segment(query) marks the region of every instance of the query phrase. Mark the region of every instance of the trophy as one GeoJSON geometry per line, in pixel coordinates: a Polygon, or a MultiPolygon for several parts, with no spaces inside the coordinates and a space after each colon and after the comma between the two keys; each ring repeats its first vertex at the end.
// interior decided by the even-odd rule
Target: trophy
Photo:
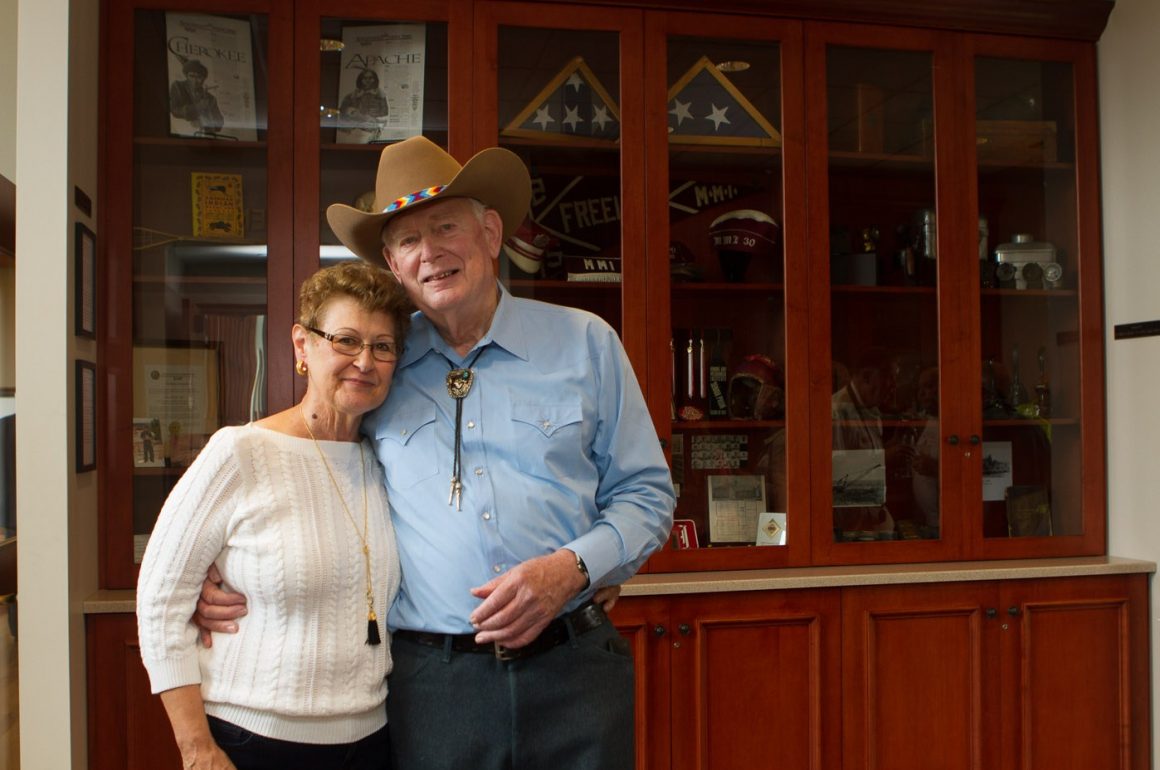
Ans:
{"type": "Polygon", "coordinates": [[[1021,383],[1020,372],[1020,358],[1018,345],[1017,344],[1012,347],[1011,358],[1012,364],[1009,394],[1010,405],[1017,411],[1028,401],[1027,391],[1021,383]]]}

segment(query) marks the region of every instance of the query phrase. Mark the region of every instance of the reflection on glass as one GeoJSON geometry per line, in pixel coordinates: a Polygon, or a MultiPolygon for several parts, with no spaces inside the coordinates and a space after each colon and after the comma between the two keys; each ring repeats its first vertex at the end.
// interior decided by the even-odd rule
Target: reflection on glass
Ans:
{"type": "Polygon", "coordinates": [[[780,47],[774,42],[671,37],[668,44],[669,191],[673,429],[672,453],[673,475],[680,489],[676,516],[697,534],[696,541],[703,545],[786,545],[792,537],[787,530],[785,403],[785,315],[781,229],[782,209],[780,47]],[[745,490],[726,495],[722,490],[745,490]]]}
{"type": "Polygon", "coordinates": [[[267,84],[264,79],[267,21],[263,16],[215,17],[214,34],[228,34],[231,50],[249,49],[256,55],[237,76],[241,85],[227,88],[216,83],[218,67],[190,65],[198,35],[209,34],[192,19],[159,11],[136,12],[133,230],[134,234],[133,286],[133,511],[137,559],[165,497],[213,431],[224,425],[242,424],[265,414],[265,380],[267,153],[265,142],[267,84]],[[176,23],[186,24],[189,46],[174,53],[176,23]],[[197,99],[197,85],[212,91],[221,122],[213,116],[207,98],[197,99]],[[194,98],[186,111],[178,110],[185,95],[194,98]],[[190,118],[204,122],[193,131],[190,118]]]}
{"type": "Polygon", "coordinates": [[[619,67],[619,35],[612,32],[505,27],[499,28],[498,109],[499,144],[521,156],[532,174],[533,196],[528,216],[512,238],[505,242],[499,261],[500,277],[514,294],[584,308],[601,316],[615,328],[621,330],[621,219],[619,67]]]}
{"type": "Polygon", "coordinates": [[[833,47],[827,51],[827,109],[829,134],[830,246],[832,357],[832,481],[834,538],[839,541],[883,541],[938,538],[940,534],[937,286],[938,264],[932,134],[932,59],[930,53],[833,47]]]}
{"type": "Polygon", "coordinates": [[[1074,162],[1074,85],[1071,64],[980,57],[975,64],[979,214],[986,217],[993,246],[980,254],[984,477],[982,495],[985,537],[1082,535],[1079,398],[1076,192],[1074,162]]]}

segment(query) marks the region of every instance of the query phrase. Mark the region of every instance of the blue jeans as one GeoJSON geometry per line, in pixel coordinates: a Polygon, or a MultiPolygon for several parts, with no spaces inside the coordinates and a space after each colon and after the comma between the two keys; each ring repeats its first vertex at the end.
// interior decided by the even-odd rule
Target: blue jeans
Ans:
{"type": "Polygon", "coordinates": [[[629,770],[634,767],[634,679],[629,647],[610,622],[526,660],[501,661],[489,654],[441,649],[398,638],[392,643],[393,670],[389,678],[388,709],[393,767],[397,770],[629,770]]]}
{"type": "Polygon", "coordinates": [[[388,769],[389,735],[386,727],[354,743],[342,744],[308,744],[279,740],[258,735],[231,723],[209,715],[208,719],[212,737],[239,770],[384,770],[388,769]]]}

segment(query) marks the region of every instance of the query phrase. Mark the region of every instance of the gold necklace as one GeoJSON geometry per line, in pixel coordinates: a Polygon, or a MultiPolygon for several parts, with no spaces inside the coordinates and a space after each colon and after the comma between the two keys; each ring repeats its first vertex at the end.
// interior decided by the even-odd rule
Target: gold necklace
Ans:
{"type": "Polygon", "coordinates": [[[368,505],[365,472],[365,461],[362,443],[359,440],[360,465],[363,493],[363,508],[364,518],[362,531],[360,531],[347,505],[331,468],[307,420],[304,409],[300,403],[300,414],[307,432],[311,439],[327,472],[345,513],[361,544],[364,559],[367,606],[367,645],[377,645],[381,643],[376,614],[374,608],[375,602],[374,598],[370,554],[368,542],[369,531],[368,526],[368,505]]]}

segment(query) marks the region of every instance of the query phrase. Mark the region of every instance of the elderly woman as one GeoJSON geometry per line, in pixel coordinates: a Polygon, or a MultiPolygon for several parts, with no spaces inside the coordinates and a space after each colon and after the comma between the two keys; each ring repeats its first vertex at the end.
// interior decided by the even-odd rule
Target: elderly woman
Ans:
{"type": "Polygon", "coordinates": [[[391,645],[382,643],[383,620],[399,586],[400,572],[381,469],[359,431],[362,417],[385,400],[410,322],[407,296],[388,272],[365,263],[344,263],[318,271],[301,287],[299,320],[292,329],[297,371],[308,383],[300,404],[248,425],[223,428],[214,434],[165,502],[144,557],[137,592],[140,649],[154,692],[160,692],[186,768],[382,768],[388,755],[385,705],[391,645]],[[206,571],[215,564],[228,586],[248,596],[248,616],[237,634],[220,637],[211,648],[198,647],[198,629],[190,622],[206,571]]]}

